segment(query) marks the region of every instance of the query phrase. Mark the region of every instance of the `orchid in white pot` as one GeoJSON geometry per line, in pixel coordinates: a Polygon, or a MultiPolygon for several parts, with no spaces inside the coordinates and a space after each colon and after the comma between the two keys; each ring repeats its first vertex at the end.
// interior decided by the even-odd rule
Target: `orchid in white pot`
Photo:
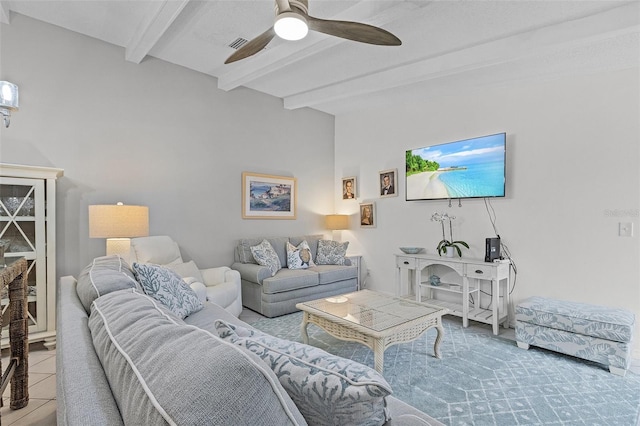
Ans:
{"type": "Polygon", "coordinates": [[[440,213],[434,212],[431,217],[431,221],[441,222],[442,232],[442,240],[438,244],[436,248],[439,255],[442,256],[442,252],[448,252],[451,250],[455,250],[460,258],[462,255],[461,246],[469,249],[469,245],[465,242],[460,240],[457,241],[453,240],[452,226],[452,222],[455,218],[455,216],[451,216],[447,213],[440,213]],[[445,222],[449,221],[450,239],[447,239],[445,233],[445,222]]]}

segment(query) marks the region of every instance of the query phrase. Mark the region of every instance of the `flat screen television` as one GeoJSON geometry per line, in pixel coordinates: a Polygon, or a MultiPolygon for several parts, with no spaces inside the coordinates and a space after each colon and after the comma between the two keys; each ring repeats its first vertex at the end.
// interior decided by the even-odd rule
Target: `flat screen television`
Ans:
{"type": "Polygon", "coordinates": [[[490,135],[425,147],[406,151],[406,175],[405,188],[407,201],[467,198],[505,197],[506,147],[506,133],[490,135]]]}

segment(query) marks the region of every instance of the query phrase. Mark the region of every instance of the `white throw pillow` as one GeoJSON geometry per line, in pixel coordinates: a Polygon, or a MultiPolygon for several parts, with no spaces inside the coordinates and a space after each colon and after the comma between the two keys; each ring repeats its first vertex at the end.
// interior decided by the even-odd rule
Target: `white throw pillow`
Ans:
{"type": "Polygon", "coordinates": [[[290,269],[304,269],[315,266],[315,263],[313,261],[311,251],[309,246],[306,240],[303,240],[297,247],[287,241],[286,247],[287,249],[287,267],[290,269]]]}

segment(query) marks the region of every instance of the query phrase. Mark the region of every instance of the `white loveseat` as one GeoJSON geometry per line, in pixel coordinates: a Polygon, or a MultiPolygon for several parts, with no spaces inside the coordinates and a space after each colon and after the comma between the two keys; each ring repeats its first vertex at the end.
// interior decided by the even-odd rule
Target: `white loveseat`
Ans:
{"type": "Polygon", "coordinates": [[[236,317],[240,315],[242,308],[242,301],[240,273],[225,266],[201,269],[192,261],[184,262],[178,244],[168,236],[152,236],[131,239],[130,262],[155,264],[165,266],[179,274],[196,292],[202,300],[206,294],[206,300],[217,304],[236,317]]]}

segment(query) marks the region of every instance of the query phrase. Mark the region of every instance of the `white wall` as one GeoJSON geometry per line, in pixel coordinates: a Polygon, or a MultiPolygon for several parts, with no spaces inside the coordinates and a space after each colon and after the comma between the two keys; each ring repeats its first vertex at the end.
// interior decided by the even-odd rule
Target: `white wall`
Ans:
{"type": "MultiPolygon", "coordinates": [[[[376,201],[377,228],[360,230],[354,219],[351,231],[343,231],[342,239],[351,241],[351,251],[364,254],[364,266],[372,271],[366,286],[380,290],[394,292],[394,257],[399,245],[423,245],[432,253],[440,237],[438,225],[428,220],[434,211],[449,211],[457,216],[455,236],[472,244],[464,256],[482,258],[484,237],[494,235],[482,200],[464,200],[462,208],[448,208],[446,202],[404,202],[404,150],[502,131],[508,132],[508,197],[493,200],[498,230],[517,263],[519,273],[513,295],[516,302],[533,294],[631,308],[640,319],[639,208],[640,188],[639,159],[640,122],[638,69],[529,85],[480,91],[461,97],[343,115],[335,118],[335,149],[333,117],[313,110],[283,111],[281,100],[246,89],[224,92],[216,89],[216,79],[148,57],[140,65],[125,62],[123,49],[15,14],[10,25],[0,24],[1,78],[20,85],[21,109],[13,115],[11,128],[0,130],[0,161],[64,168],[58,191],[58,274],[75,274],[94,257],[104,253],[104,240],[88,238],[87,205],[121,201],[150,206],[150,234],[170,234],[180,243],[185,256],[204,266],[231,264],[233,241],[244,236],[297,234],[323,231],[322,214],[335,212],[356,214],[358,201],[376,201]],[[242,171],[297,176],[299,187],[298,220],[241,220],[240,177],[242,171]],[[399,168],[399,197],[378,199],[378,170],[399,168]],[[340,196],[340,178],[357,175],[359,200],[343,201],[340,196]],[[616,236],[619,221],[634,222],[635,236],[629,239],[616,236]]],[[[635,357],[640,357],[638,337],[635,357]]]]}
{"type": "MultiPolygon", "coordinates": [[[[639,210],[640,182],[640,96],[639,73],[636,69],[542,83],[477,91],[466,96],[341,115],[336,118],[336,211],[356,215],[359,201],[376,201],[377,221],[376,229],[360,228],[354,216],[352,229],[345,234],[353,249],[363,254],[371,275],[367,283],[373,289],[395,292],[394,255],[400,246],[422,246],[432,253],[441,237],[439,225],[429,220],[433,211],[447,211],[456,216],[454,238],[467,241],[471,246],[464,257],[483,258],[484,238],[494,235],[483,200],[463,200],[461,209],[456,202],[450,209],[446,201],[405,202],[404,197],[404,156],[407,149],[506,131],[507,135],[507,197],[490,201],[496,213],[498,231],[509,248],[518,268],[516,285],[512,295],[515,303],[531,295],[537,295],[627,308],[634,311],[640,324],[639,210]],[[378,171],[397,167],[400,176],[399,197],[380,199],[378,195],[378,171]],[[341,177],[357,175],[359,188],[358,201],[342,200],[338,188],[341,177]],[[633,221],[634,237],[618,237],[618,224],[633,221]]],[[[640,359],[640,329],[638,325],[635,353],[640,359]]]]}
{"type": "Polygon", "coordinates": [[[1,36],[2,78],[18,84],[20,89],[20,110],[13,115],[10,128],[1,130],[0,162],[59,167],[65,170],[58,187],[58,275],[77,274],[92,258],[105,253],[105,240],[88,238],[87,205],[109,203],[144,204],[150,207],[150,234],[170,234],[181,246],[184,257],[194,259],[201,267],[232,264],[234,240],[247,236],[290,235],[324,231],[322,215],[333,212],[333,155],[334,117],[309,109],[289,111],[283,109],[281,100],[245,88],[227,92],[218,90],[215,78],[148,57],[140,65],[124,62],[124,49],[12,13],[11,25],[0,25],[1,36]],[[242,220],[241,215],[241,174],[243,170],[298,178],[298,220],[242,220]]]}

